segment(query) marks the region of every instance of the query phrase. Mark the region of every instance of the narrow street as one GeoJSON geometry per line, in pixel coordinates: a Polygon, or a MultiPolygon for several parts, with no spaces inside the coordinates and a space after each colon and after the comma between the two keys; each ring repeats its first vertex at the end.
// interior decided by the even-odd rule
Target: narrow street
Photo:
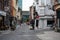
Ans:
{"type": "Polygon", "coordinates": [[[60,40],[59,37],[60,39],[60,33],[57,33],[53,31],[49,30],[43,30],[39,29],[33,30],[29,30],[29,26],[25,24],[21,24],[23,25],[21,26],[18,25],[16,30],[15,31],[11,31],[10,33],[2,35],[1,37],[0,35],[0,40],[60,40]]]}
{"type": "Polygon", "coordinates": [[[45,0],[0,0],[0,40],[60,40],[60,0],[47,0],[49,1],[45,0]],[[30,30],[30,28],[32,25],[34,30],[30,30]],[[22,22],[23,24],[20,26],[20,25],[22,22]],[[35,30],[34,28],[35,26],[35,30]],[[13,30],[15,31],[12,31],[13,30]]]}

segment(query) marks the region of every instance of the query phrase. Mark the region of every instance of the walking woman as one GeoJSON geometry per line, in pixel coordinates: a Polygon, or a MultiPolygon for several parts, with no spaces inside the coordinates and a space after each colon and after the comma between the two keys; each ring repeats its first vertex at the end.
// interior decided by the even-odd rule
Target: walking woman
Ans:
{"type": "Polygon", "coordinates": [[[34,19],[31,19],[30,24],[30,25],[33,27],[29,29],[31,30],[34,30],[34,19]]]}
{"type": "Polygon", "coordinates": [[[37,12],[35,12],[34,15],[34,17],[36,21],[36,27],[38,28],[39,19],[38,21],[38,19],[39,17],[37,12]]]}

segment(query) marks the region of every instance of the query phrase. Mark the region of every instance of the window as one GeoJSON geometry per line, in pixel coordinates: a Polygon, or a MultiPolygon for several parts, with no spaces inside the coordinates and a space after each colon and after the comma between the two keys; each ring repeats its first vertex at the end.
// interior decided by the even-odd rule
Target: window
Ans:
{"type": "Polygon", "coordinates": [[[1,2],[0,4],[0,10],[1,8],[1,2]]]}
{"type": "Polygon", "coordinates": [[[39,4],[39,0],[35,0],[37,4],[39,4]]]}
{"type": "Polygon", "coordinates": [[[40,0],[35,0],[37,2],[40,0]]]}
{"type": "Polygon", "coordinates": [[[4,0],[4,6],[8,6],[9,2],[9,0],[4,0]]]}
{"type": "Polygon", "coordinates": [[[3,4],[4,3],[0,2],[0,10],[3,10],[3,4]]]}
{"type": "Polygon", "coordinates": [[[40,14],[44,14],[44,9],[40,9],[40,14]]]}
{"type": "Polygon", "coordinates": [[[45,1],[43,0],[41,0],[41,5],[45,5],[45,1]]]}

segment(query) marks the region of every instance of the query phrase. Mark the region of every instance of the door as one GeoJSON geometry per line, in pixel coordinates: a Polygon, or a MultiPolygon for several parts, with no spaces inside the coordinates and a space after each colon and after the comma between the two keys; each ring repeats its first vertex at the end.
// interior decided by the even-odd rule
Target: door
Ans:
{"type": "Polygon", "coordinates": [[[57,16],[57,20],[58,26],[60,29],[60,8],[56,10],[57,16]]]}

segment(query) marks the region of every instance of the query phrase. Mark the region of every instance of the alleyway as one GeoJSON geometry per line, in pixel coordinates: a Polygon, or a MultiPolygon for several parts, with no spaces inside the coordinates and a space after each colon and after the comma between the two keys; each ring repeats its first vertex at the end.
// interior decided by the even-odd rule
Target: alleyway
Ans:
{"type": "Polygon", "coordinates": [[[38,29],[34,30],[29,30],[29,26],[25,24],[22,24],[21,28],[18,24],[18,26],[16,30],[11,32],[7,34],[5,34],[1,36],[0,35],[0,40],[60,40],[60,33],[57,33],[53,31],[49,30],[44,30],[40,29],[36,30],[38,29]]]}

